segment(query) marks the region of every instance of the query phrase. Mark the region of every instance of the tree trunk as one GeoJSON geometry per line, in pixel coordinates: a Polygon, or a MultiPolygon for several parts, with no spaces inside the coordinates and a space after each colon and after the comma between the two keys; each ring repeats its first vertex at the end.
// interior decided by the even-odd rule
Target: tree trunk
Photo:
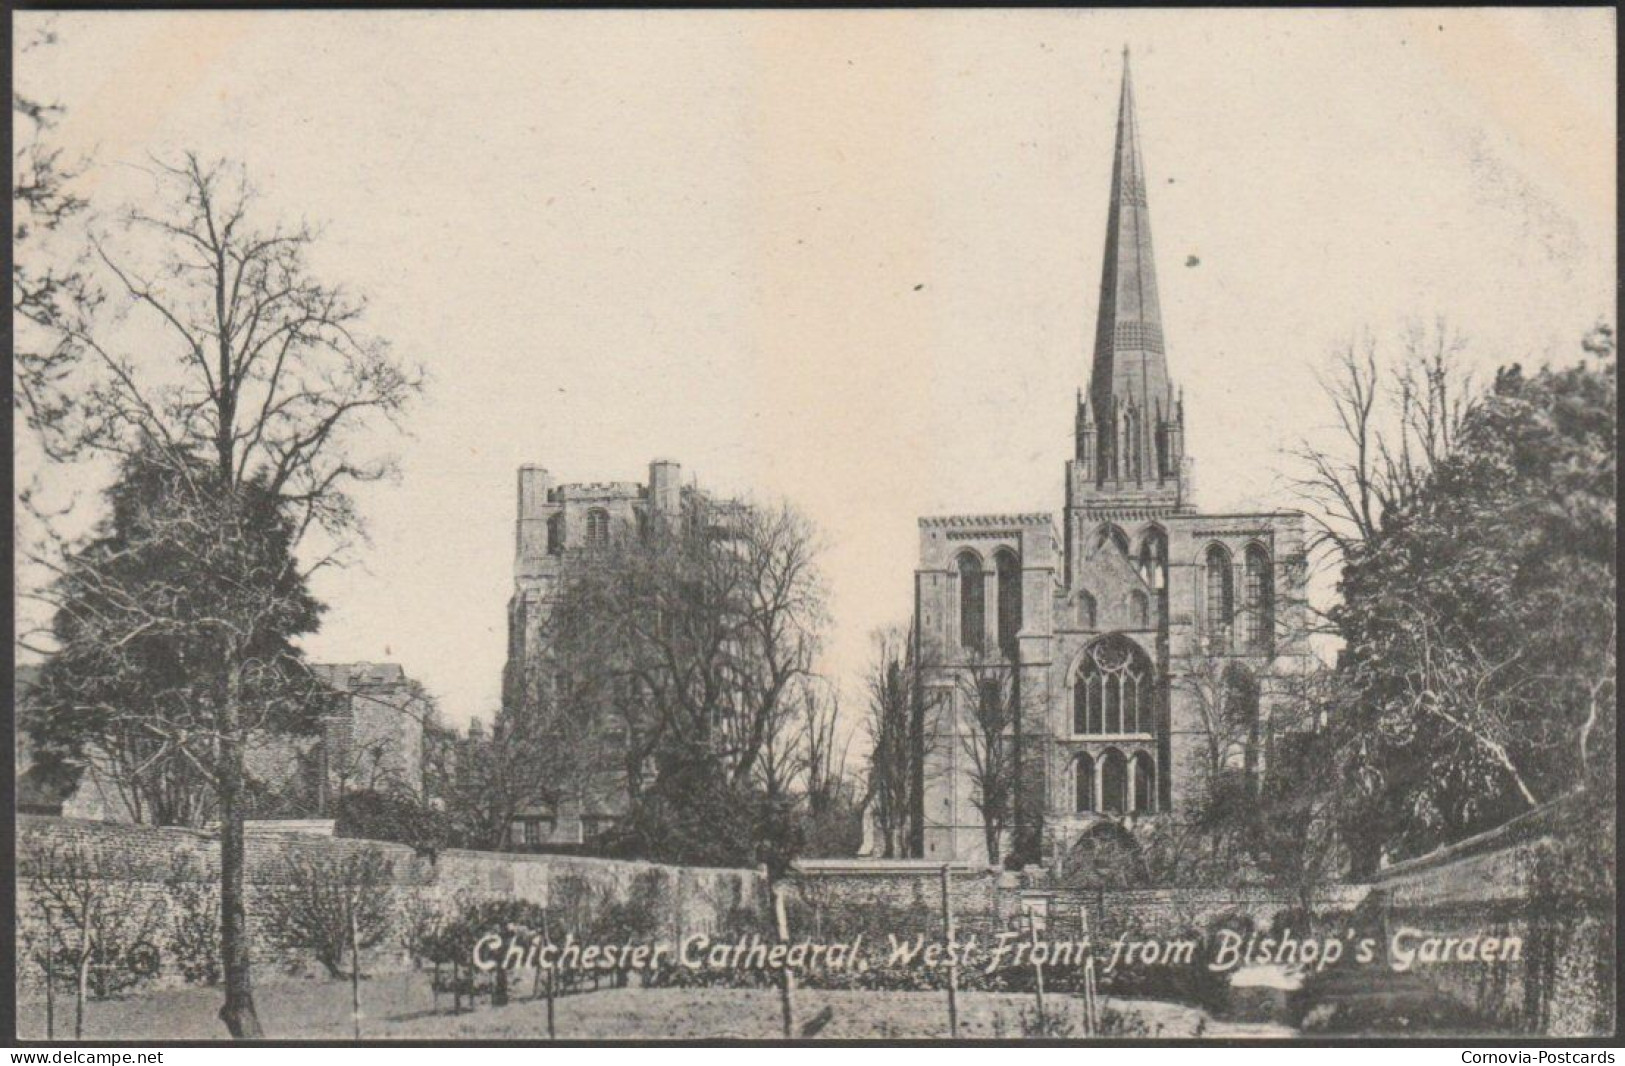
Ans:
{"type": "Polygon", "coordinates": [[[81,944],[76,989],[75,1040],[81,1040],[83,1036],[83,1025],[88,982],[88,975],[91,962],[91,953],[88,946],[89,936],[89,918],[87,913],[85,920],[86,924],[81,933],[81,944]]]}
{"type": "Polygon", "coordinates": [[[907,856],[916,857],[924,856],[926,726],[925,717],[926,710],[922,679],[920,675],[920,636],[915,632],[913,657],[916,665],[910,675],[908,696],[909,702],[909,721],[908,738],[909,750],[908,807],[904,823],[907,827],[906,840],[907,856]]]}
{"type": "Polygon", "coordinates": [[[347,905],[351,962],[350,980],[352,999],[352,1013],[354,1037],[358,1042],[361,1038],[361,1006],[359,986],[360,973],[359,941],[356,912],[357,901],[352,895],[347,905]]]}
{"type": "Polygon", "coordinates": [[[54,1039],[54,988],[56,980],[54,961],[54,954],[47,940],[46,957],[46,1003],[47,1025],[47,1039],[54,1039]]]}
{"type": "Polygon", "coordinates": [[[220,712],[221,747],[219,773],[221,892],[221,949],[225,1000],[219,1016],[234,1039],[260,1039],[263,1035],[253,999],[245,899],[245,868],[243,789],[244,768],[240,716],[240,675],[237,663],[228,661],[224,697],[220,712]]]}

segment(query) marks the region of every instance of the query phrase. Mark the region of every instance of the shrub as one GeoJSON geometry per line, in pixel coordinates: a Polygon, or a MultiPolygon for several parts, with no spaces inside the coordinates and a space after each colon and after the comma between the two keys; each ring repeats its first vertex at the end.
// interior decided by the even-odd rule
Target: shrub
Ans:
{"type": "Polygon", "coordinates": [[[309,953],[334,978],[345,976],[341,963],[350,954],[353,973],[359,974],[360,964],[355,951],[375,947],[385,939],[390,927],[392,863],[376,848],[369,848],[330,865],[292,853],[286,860],[285,880],[266,886],[263,896],[265,929],[273,942],[286,950],[309,953]]]}
{"type": "Polygon", "coordinates": [[[221,979],[220,926],[220,904],[218,891],[214,883],[202,879],[194,861],[181,854],[175,858],[166,885],[170,900],[170,913],[168,950],[182,978],[190,984],[215,985],[221,979]]]}
{"type": "Polygon", "coordinates": [[[409,794],[363,790],[341,793],[335,804],[335,836],[400,843],[410,846],[418,853],[432,855],[447,847],[452,836],[449,818],[444,813],[428,807],[409,794]]]}
{"type": "Polygon", "coordinates": [[[81,1038],[85,1000],[112,996],[154,977],[160,969],[160,956],[152,941],[162,923],[162,908],[120,869],[80,845],[57,844],[37,839],[23,841],[19,849],[19,871],[28,887],[29,909],[24,917],[32,925],[25,936],[33,962],[45,973],[48,995],[58,987],[73,988],[76,1001],[75,1039],[81,1038]]]}

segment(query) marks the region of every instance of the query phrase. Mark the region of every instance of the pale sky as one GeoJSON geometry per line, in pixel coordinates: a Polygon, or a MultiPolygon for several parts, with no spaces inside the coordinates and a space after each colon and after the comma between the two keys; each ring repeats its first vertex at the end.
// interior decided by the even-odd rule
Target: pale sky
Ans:
{"type": "Polygon", "coordinates": [[[15,57],[19,87],[66,107],[56,143],[95,162],[80,187],[100,208],[151,189],[143,161],[188,149],[244,161],[275,212],[326,223],[320,272],[371,296],[370,328],[434,376],[400,449],[402,480],[360,494],[373,537],[361,567],[321,577],[315,589],[331,610],[307,649],[317,660],[394,660],[430,688],[453,723],[497,707],[513,553],[515,468],[540,462],[560,481],[642,480],[651,457],[670,457],[715,491],[789,497],[822,528],[834,623],[824,664],[855,712],[873,628],[907,619],[921,514],[1060,509],[1075,390],[1085,384],[1093,336],[1122,46],[1131,45],[1171,373],[1184,388],[1198,503],[1209,511],[1288,506],[1280,450],[1327,421],[1312,375],[1333,347],[1364,328],[1388,337],[1410,320],[1443,316],[1470,336],[1476,365],[1562,356],[1616,303],[1615,12],[1491,10],[661,12],[131,12],[17,16],[17,40],[49,20],[61,42],[15,57]]]}

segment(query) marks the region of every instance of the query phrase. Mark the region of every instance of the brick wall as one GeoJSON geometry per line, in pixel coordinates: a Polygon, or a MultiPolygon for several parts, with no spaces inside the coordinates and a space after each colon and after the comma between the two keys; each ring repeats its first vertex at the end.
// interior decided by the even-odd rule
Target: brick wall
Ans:
{"type": "MultiPolygon", "coordinates": [[[[254,918],[254,893],[288,877],[288,857],[296,855],[309,862],[337,865],[349,857],[375,847],[389,860],[398,922],[417,904],[449,908],[460,899],[521,898],[544,906],[585,885],[602,904],[628,900],[636,883],[656,882],[657,934],[662,937],[717,931],[735,909],[768,914],[766,880],[759,871],[683,867],[569,856],[525,855],[448,850],[429,858],[403,845],[327,837],[303,833],[253,830],[247,836],[245,876],[249,885],[251,952],[267,976],[304,962],[281,955],[266,939],[254,918]]],[[[17,916],[24,931],[40,923],[31,879],[33,856],[71,849],[90,858],[96,871],[122,883],[140,907],[156,907],[161,913],[160,928],[167,931],[176,903],[175,880],[217,884],[219,875],[219,843],[211,834],[192,830],[22,815],[17,820],[17,916]]],[[[391,936],[369,965],[380,970],[409,965],[397,937],[391,936]]],[[[39,975],[23,965],[18,978],[37,983],[39,975]]],[[[165,939],[153,938],[162,950],[165,939]]]]}

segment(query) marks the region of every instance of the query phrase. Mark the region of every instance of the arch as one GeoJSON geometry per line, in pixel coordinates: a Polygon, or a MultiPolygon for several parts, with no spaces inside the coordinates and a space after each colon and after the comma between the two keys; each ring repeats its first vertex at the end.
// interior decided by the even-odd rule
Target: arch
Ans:
{"type": "Polygon", "coordinates": [[[1128,762],[1123,753],[1115,748],[1109,748],[1102,755],[1100,761],[1101,791],[1101,812],[1112,814],[1123,814],[1129,811],[1128,774],[1128,762]]]}
{"type": "Polygon", "coordinates": [[[1087,629],[1095,629],[1097,616],[1097,607],[1095,597],[1086,589],[1081,589],[1077,591],[1076,600],[1077,621],[1080,627],[1087,629]]]}
{"type": "Polygon", "coordinates": [[[1138,629],[1146,629],[1150,627],[1150,603],[1149,598],[1143,591],[1133,590],[1130,594],[1130,610],[1132,627],[1138,629]]]}
{"type": "Polygon", "coordinates": [[[1235,735],[1242,736],[1242,762],[1249,789],[1256,785],[1262,732],[1261,685],[1256,676],[1239,662],[1231,661],[1226,667],[1222,677],[1225,716],[1235,735]]]}
{"type": "Polygon", "coordinates": [[[1205,592],[1203,624],[1206,635],[1213,646],[1223,648],[1228,646],[1231,622],[1234,614],[1234,597],[1231,555],[1221,544],[1209,544],[1204,555],[1204,580],[1205,592]]]}
{"type": "Polygon", "coordinates": [[[997,579],[998,640],[1000,649],[1008,658],[1015,659],[1017,652],[1017,639],[1023,624],[1022,579],[1021,565],[1015,552],[1007,548],[1001,548],[993,555],[997,579]]]}
{"type": "Polygon", "coordinates": [[[1102,525],[1097,531],[1094,542],[1096,552],[1109,544],[1115,547],[1126,559],[1129,555],[1129,541],[1122,529],[1116,525],[1108,522],[1102,525]]]}
{"type": "Polygon", "coordinates": [[[1243,570],[1244,642],[1248,650],[1261,652],[1271,650],[1274,640],[1274,593],[1273,572],[1269,554],[1263,546],[1255,542],[1245,549],[1243,570]]]}
{"type": "Polygon", "coordinates": [[[604,508],[592,508],[587,512],[586,521],[586,545],[589,550],[608,547],[609,537],[609,514],[604,508]]]}
{"type": "Polygon", "coordinates": [[[1097,821],[1067,849],[1060,872],[1062,885],[1071,888],[1138,888],[1150,883],[1142,848],[1134,836],[1117,823],[1109,821],[1097,821]]]}
{"type": "Polygon", "coordinates": [[[1156,768],[1154,760],[1149,753],[1142,751],[1135,754],[1132,761],[1133,797],[1133,812],[1138,813],[1150,813],[1156,810],[1156,768]]]}
{"type": "Polygon", "coordinates": [[[1095,768],[1093,758],[1086,753],[1081,753],[1075,758],[1073,769],[1074,804],[1076,813],[1087,813],[1095,810],[1095,768]]]}
{"type": "Polygon", "coordinates": [[[980,558],[973,551],[967,550],[959,554],[956,560],[959,583],[959,603],[960,645],[967,649],[979,651],[983,646],[985,635],[985,591],[983,581],[983,567],[980,558]]]}
{"type": "Polygon", "coordinates": [[[1149,657],[1135,642],[1119,634],[1111,634],[1092,643],[1084,652],[1075,671],[1073,721],[1074,733],[1078,735],[1148,734],[1153,729],[1154,673],[1149,657]]]}
{"type": "Polygon", "coordinates": [[[1152,524],[1142,533],[1139,547],[1137,567],[1142,578],[1153,590],[1161,591],[1167,588],[1167,563],[1168,553],[1166,533],[1160,525],[1152,524]]]}

